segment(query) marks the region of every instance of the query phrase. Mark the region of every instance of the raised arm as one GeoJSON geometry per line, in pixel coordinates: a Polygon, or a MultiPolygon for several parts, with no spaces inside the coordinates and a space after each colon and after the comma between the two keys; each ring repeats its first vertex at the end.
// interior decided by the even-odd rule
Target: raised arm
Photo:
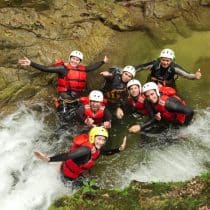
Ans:
{"type": "Polygon", "coordinates": [[[198,70],[197,70],[195,74],[187,72],[186,70],[177,64],[174,64],[175,72],[176,74],[190,80],[198,80],[200,79],[202,75],[199,68],[198,70]]]}
{"type": "Polygon", "coordinates": [[[88,147],[79,147],[79,148],[73,151],[65,152],[67,153],[62,153],[57,155],[51,156],[51,157],[46,154],[43,153],[39,151],[35,151],[34,154],[38,159],[43,160],[49,162],[54,162],[65,161],[69,159],[73,159],[74,160],[80,158],[84,156],[90,155],[91,151],[88,147]]]}
{"type": "Polygon", "coordinates": [[[156,62],[158,61],[154,60],[152,61],[151,61],[147,63],[142,64],[135,66],[136,72],[143,71],[141,70],[151,69],[155,63],[156,62]]]}
{"type": "Polygon", "coordinates": [[[105,56],[103,61],[101,61],[89,66],[86,66],[86,71],[89,72],[96,70],[102,66],[104,64],[108,62],[108,58],[109,57],[105,56]]]}
{"type": "Polygon", "coordinates": [[[62,76],[65,76],[67,72],[66,68],[62,65],[57,66],[55,67],[53,66],[49,67],[39,64],[36,63],[31,61],[31,60],[26,57],[25,57],[21,59],[19,59],[18,63],[23,66],[32,66],[32,67],[44,72],[55,73],[57,73],[62,76]]]}

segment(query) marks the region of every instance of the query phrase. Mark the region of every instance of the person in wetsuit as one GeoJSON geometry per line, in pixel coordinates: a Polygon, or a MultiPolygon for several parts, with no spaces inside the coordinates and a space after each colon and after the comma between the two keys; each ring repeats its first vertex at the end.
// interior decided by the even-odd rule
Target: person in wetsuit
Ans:
{"type": "Polygon", "coordinates": [[[112,116],[110,112],[106,106],[107,101],[108,100],[104,99],[103,94],[101,91],[97,90],[92,90],[94,91],[91,91],[88,97],[81,97],[80,100],[79,100],[81,104],[78,110],[77,111],[77,115],[81,122],[89,127],[92,127],[96,125],[100,125],[104,127],[105,128],[111,128],[111,122],[112,116]]]}
{"type": "Polygon", "coordinates": [[[70,180],[74,180],[80,177],[83,173],[87,171],[94,166],[101,153],[102,155],[111,155],[119,152],[125,149],[126,143],[126,139],[124,139],[120,147],[115,149],[104,151],[102,153],[101,149],[105,144],[108,138],[108,132],[105,128],[101,127],[93,127],[88,134],[83,134],[76,136],[73,140],[73,144],[68,152],[52,156],[49,156],[38,151],[33,152],[37,158],[49,162],[57,162],[62,161],[61,171],[64,177],[70,180]]]}
{"type": "Polygon", "coordinates": [[[108,60],[107,56],[105,56],[103,61],[98,62],[93,65],[89,66],[85,66],[81,64],[81,63],[83,59],[83,54],[79,51],[75,50],[70,53],[69,58],[69,62],[67,63],[62,62],[64,61],[59,61],[54,64],[54,66],[48,67],[34,62],[25,57],[24,58],[19,60],[19,64],[23,66],[31,66],[41,71],[51,73],[58,73],[57,88],[58,94],[60,99],[63,100],[67,99],[68,100],[73,100],[80,97],[84,92],[86,85],[87,77],[87,73],[88,73],[97,69],[107,62],[108,60]]]}
{"type": "Polygon", "coordinates": [[[121,70],[121,69],[116,67],[112,68],[110,68],[110,71],[104,71],[100,73],[105,79],[105,84],[102,90],[104,94],[108,101],[108,104],[111,105],[112,109],[115,111],[117,119],[121,119],[123,116],[123,108],[125,105],[127,98],[128,95],[126,86],[129,81],[135,77],[136,71],[134,67],[132,66],[126,66],[121,70]]]}
{"type": "Polygon", "coordinates": [[[189,73],[183,68],[174,62],[175,58],[175,54],[173,50],[169,49],[163,49],[160,53],[159,59],[143,64],[141,64],[135,67],[137,72],[147,69],[149,69],[150,73],[148,77],[147,82],[152,81],[156,83],[161,85],[175,87],[175,80],[176,76],[181,76],[187,79],[192,80],[198,80],[201,78],[201,74],[200,69],[197,70],[195,74],[189,73]]]}
{"type": "MultiPolygon", "coordinates": [[[[146,100],[145,101],[145,106],[151,114],[151,115],[155,116],[155,120],[159,120],[157,121],[163,120],[170,123],[178,125],[188,125],[191,121],[193,117],[194,111],[189,107],[186,104],[183,100],[176,95],[172,95],[170,96],[167,94],[160,93],[160,92],[156,83],[152,82],[149,82],[143,85],[143,92],[145,96],[146,100]],[[152,114],[151,112],[152,109],[152,114]]],[[[135,125],[130,128],[129,127],[129,131],[135,133],[141,130],[141,125],[135,125]]],[[[163,89],[162,92],[164,91],[163,89]]]]}

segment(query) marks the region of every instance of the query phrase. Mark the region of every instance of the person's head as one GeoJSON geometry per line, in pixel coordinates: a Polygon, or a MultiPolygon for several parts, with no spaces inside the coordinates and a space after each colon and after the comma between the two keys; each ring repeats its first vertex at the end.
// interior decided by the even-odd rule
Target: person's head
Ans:
{"type": "Polygon", "coordinates": [[[166,48],[168,49],[163,49],[160,53],[160,62],[162,67],[164,68],[168,68],[172,62],[173,62],[175,58],[175,54],[173,50],[166,48]]]}
{"type": "Polygon", "coordinates": [[[101,91],[97,90],[94,90],[90,92],[89,97],[90,104],[91,110],[95,112],[99,110],[101,106],[101,102],[102,103],[104,99],[103,94],[101,91]]]}
{"type": "Polygon", "coordinates": [[[138,80],[134,79],[130,80],[127,84],[127,88],[129,93],[132,97],[136,97],[141,94],[141,84],[138,80]]]}
{"type": "Polygon", "coordinates": [[[127,66],[125,66],[122,71],[122,80],[125,84],[126,83],[135,77],[136,71],[134,67],[129,65],[127,66]]]}
{"type": "Polygon", "coordinates": [[[74,67],[78,66],[79,64],[83,59],[83,53],[79,51],[75,50],[71,52],[69,56],[69,63],[74,67]]]}
{"type": "Polygon", "coordinates": [[[157,84],[153,82],[149,82],[143,85],[143,92],[147,100],[152,103],[155,104],[158,102],[160,94],[159,91],[157,84]]]}
{"type": "Polygon", "coordinates": [[[108,138],[108,133],[107,129],[106,129],[103,127],[94,127],[90,130],[89,135],[89,141],[92,145],[93,143],[97,149],[101,149],[101,147],[103,147],[105,145],[106,141],[108,138]]]}

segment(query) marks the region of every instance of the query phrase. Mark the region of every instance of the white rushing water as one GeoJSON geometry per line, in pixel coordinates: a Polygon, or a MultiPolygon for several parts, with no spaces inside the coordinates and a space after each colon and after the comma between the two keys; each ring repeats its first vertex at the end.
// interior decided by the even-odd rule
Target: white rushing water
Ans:
{"type": "MultiPolygon", "coordinates": [[[[36,159],[33,154],[34,150],[38,149],[42,151],[54,151],[56,145],[61,143],[59,139],[55,142],[50,141],[50,137],[54,131],[49,128],[44,122],[44,114],[38,113],[21,108],[19,111],[1,120],[0,125],[0,160],[1,158],[0,171],[1,182],[0,189],[0,206],[1,210],[46,210],[54,199],[68,192],[60,179],[58,165],[45,163],[36,159]]],[[[100,159],[93,172],[93,176],[97,179],[99,184],[105,187],[127,186],[131,180],[136,180],[145,182],[162,181],[180,181],[187,180],[201,173],[209,170],[210,144],[209,133],[210,135],[210,109],[199,110],[199,115],[197,114],[192,125],[181,130],[179,134],[183,138],[180,138],[180,142],[172,143],[159,147],[154,147],[148,148],[144,147],[138,148],[137,143],[130,147],[128,141],[128,147],[124,152],[104,159],[100,159]],[[97,167],[101,169],[97,171],[97,167]]]]}
{"type": "Polygon", "coordinates": [[[191,179],[191,178],[209,170],[210,156],[210,109],[207,108],[206,110],[199,110],[199,114],[197,113],[192,124],[185,128],[181,129],[179,141],[174,144],[173,143],[160,148],[156,148],[148,150],[144,161],[142,161],[135,165],[135,170],[132,166],[132,170],[128,168],[122,181],[124,186],[128,184],[132,180],[137,180],[142,182],[169,181],[183,181],[191,179]]]}
{"type": "Polygon", "coordinates": [[[48,131],[44,124],[40,112],[37,117],[34,112],[28,111],[22,107],[19,111],[1,120],[0,125],[0,160],[1,158],[0,171],[1,182],[0,189],[0,206],[1,210],[43,210],[47,209],[54,198],[65,192],[64,187],[60,180],[58,166],[41,162],[34,157],[33,152],[35,149],[39,149],[47,151],[51,147],[48,143],[44,141],[44,136],[48,136],[48,131]]]}

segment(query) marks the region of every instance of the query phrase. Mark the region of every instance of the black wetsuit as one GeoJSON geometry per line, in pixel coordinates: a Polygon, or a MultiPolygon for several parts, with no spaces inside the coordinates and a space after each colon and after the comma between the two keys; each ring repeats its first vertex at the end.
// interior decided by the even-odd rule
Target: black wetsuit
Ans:
{"type": "MultiPolygon", "coordinates": [[[[194,113],[194,112],[191,108],[187,106],[182,104],[178,99],[172,96],[166,100],[165,105],[166,110],[173,113],[173,112],[180,113],[184,114],[186,118],[185,119],[184,125],[189,125],[193,117],[194,113]]],[[[151,103],[146,100],[145,101],[145,105],[146,109],[148,109],[150,113],[150,117],[151,115],[153,120],[156,112],[157,113],[152,106],[151,103]]]]}
{"type": "MultiPolygon", "coordinates": [[[[50,162],[54,162],[65,161],[69,159],[71,159],[77,164],[84,164],[90,160],[91,156],[91,149],[85,146],[82,146],[73,151],[68,151],[70,152],[60,154],[50,157],[49,163],[50,162]]],[[[112,155],[120,152],[119,148],[115,148],[117,149],[107,150],[102,150],[101,149],[100,154],[105,155],[112,155]]]]}
{"type": "Polygon", "coordinates": [[[173,62],[172,62],[168,68],[163,68],[161,65],[160,60],[153,60],[153,61],[143,64],[141,64],[135,67],[137,72],[147,69],[149,69],[151,72],[148,78],[148,81],[161,82],[161,81],[166,83],[167,86],[175,86],[175,76],[181,76],[183,77],[191,80],[196,79],[194,74],[189,73],[183,68],[177,64],[173,62]]]}
{"type": "Polygon", "coordinates": [[[111,67],[109,71],[112,75],[111,77],[105,77],[106,82],[102,90],[104,92],[105,96],[108,100],[109,104],[113,107],[112,108],[122,107],[121,108],[125,106],[126,100],[128,96],[127,89],[126,90],[127,83],[124,83],[122,80],[122,76],[121,69],[117,67],[111,67]]]}
{"type": "MultiPolygon", "coordinates": [[[[31,61],[31,66],[41,71],[51,73],[57,73],[59,78],[63,78],[68,75],[68,70],[64,65],[54,66],[49,67],[39,64],[36,63],[31,61]]],[[[72,92],[67,92],[67,95],[65,92],[61,93],[60,94],[62,98],[68,99],[72,99],[79,98],[81,95],[81,93],[76,93],[78,92],[70,91],[72,92]]],[[[100,61],[90,66],[85,66],[85,71],[88,73],[93,71],[97,69],[102,66],[105,62],[104,61],[100,61]]]]}

